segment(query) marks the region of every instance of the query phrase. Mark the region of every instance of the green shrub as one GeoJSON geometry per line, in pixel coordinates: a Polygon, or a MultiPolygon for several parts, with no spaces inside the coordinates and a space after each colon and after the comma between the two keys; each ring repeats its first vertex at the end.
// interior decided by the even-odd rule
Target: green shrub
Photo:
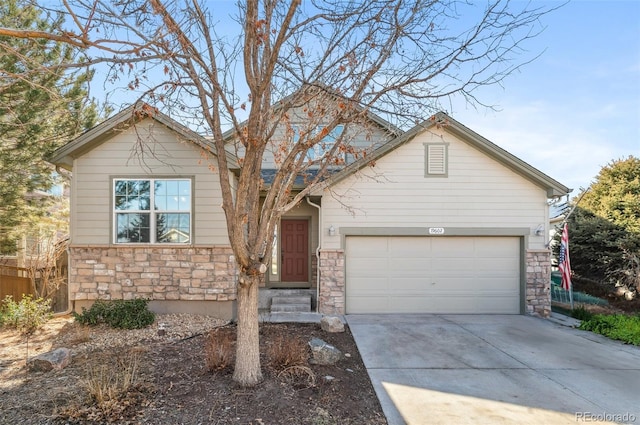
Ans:
{"type": "Polygon", "coordinates": [[[105,322],[107,314],[109,308],[107,302],[101,300],[97,300],[90,308],[89,310],[83,307],[82,309],[82,313],[72,312],[73,315],[76,321],[82,324],[87,325],[94,326],[105,322]]]}
{"type": "Polygon", "coordinates": [[[574,318],[583,321],[587,321],[591,319],[593,317],[593,313],[589,311],[583,306],[578,306],[572,310],[570,315],[574,318]]]}
{"type": "Polygon", "coordinates": [[[594,332],[605,336],[609,338],[622,341],[629,344],[640,345],[640,314],[633,316],[629,316],[621,314],[609,315],[598,314],[593,316],[588,320],[583,321],[580,326],[580,329],[594,332]]]}
{"type": "Polygon", "coordinates": [[[83,324],[94,326],[101,323],[105,323],[114,328],[131,329],[137,329],[146,327],[152,324],[155,319],[155,314],[148,309],[148,299],[134,299],[132,300],[115,300],[109,301],[99,300],[94,303],[89,310],[83,308],[81,314],[73,313],[75,320],[83,324]]]}
{"type": "Polygon", "coordinates": [[[16,302],[11,296],[7,296],[2,302],[0,309],[0,324],[18,329],[22,334],[29,335],[41,327],[52,317],[51,304],[51,300],[41,298],[33,299],[32,295],[24,295],[20,302],[16,302]]]}

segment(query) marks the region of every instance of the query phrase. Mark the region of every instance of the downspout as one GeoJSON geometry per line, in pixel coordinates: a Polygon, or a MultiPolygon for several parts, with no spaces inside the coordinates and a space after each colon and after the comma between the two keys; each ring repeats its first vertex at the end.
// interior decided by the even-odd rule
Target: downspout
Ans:
{"type": "Polygon", "coordinates": [[[319,205],[312,203],[307,195],[305,198],[308,204],[313,207],[317,208],[318,212],[318,245],[315,251],[316,259],[316,309],[316,313],[319,313],[319,306],[320,298],[319,300],[320,288],[320,249],[322,245],[322,238],[323,234],[322,227],[322,223],[321,208],[319,205]]]}

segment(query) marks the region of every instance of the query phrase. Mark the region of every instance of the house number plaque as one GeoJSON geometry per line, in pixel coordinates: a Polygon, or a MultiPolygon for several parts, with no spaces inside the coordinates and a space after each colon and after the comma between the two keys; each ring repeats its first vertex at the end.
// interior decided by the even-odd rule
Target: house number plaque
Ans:
{"type": "Polygon", "coordinates": [[[432,227],[428,228],[428,233],[431,235],[442,235],[445,233],[445,229],[441,227],[432,227]]]}

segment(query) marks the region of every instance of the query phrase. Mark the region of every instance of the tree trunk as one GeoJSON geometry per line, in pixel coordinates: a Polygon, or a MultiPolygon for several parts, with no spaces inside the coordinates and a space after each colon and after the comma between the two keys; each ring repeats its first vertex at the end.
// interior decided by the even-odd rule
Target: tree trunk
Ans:
{"type": "Polygon", "coordinates": [[[246,276],[241,276],[245,283],[238,285],[237,301],[238,313],[236,355],[235,368],[233,376],[233,380],[243,386],[253,386],[262,381],[262,374],[259,353],[259,331],[258,308],[258,292],[260,275],[246,276]]]}

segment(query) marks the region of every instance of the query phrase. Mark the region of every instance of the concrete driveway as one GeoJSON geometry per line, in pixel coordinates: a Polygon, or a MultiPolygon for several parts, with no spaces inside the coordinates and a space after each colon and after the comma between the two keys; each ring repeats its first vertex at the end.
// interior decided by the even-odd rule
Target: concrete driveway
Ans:
{"type": "Polygon", "coordinates": [[[640,348],[619,343],[591,333],[559,325],[548,320],[524,316],[484,315],[347,315],[347,321],[390,425],[465,424],[569,424],[596,422],[640,423],[640,348]]]}

